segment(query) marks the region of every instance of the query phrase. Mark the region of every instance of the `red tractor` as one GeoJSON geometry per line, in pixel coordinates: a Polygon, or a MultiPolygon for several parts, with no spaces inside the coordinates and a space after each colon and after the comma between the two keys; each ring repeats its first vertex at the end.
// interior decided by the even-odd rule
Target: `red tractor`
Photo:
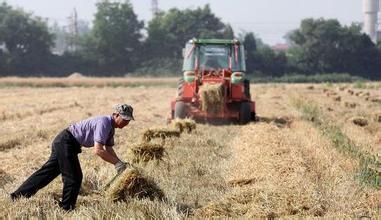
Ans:
{"type": "Polygon", "coordinates": [[[183,76],[179,81],[177,91],[177,96],[171,103],[171,118],[192,118],[196,120],[209,122],[216,121],[236,121],[241,124],[245,124],[255,119],[256,112],[255,109],[255,102],[251,100],[249,79],[245,79],[246,64],[245,66],[245,53],[243,45],[237,40],[205,39],[192,39],[187,43],[183,53],[184,58],[183,67],[183,76]],[[210,93],[204,93],[200,91],[210,86],[219,87],[218,91],[220,103],[206,109],[206,101],[210,93]],[[213,108],[213,111],[208,110],[213,108]]]}

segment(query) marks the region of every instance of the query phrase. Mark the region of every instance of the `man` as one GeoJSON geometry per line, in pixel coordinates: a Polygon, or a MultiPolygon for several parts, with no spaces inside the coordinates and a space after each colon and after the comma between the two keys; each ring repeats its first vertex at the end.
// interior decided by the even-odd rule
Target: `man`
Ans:
{"type": "Polygon", "coordinates": [[[134,120],[133,113],[133,109],[130,105],[124,104],[118,104],[115,108],[113,115],[94,117],[71,125],[56,136],[52,144],[52,152],[50,157],[46,163],[23,183],[16,191],[11,194],[11,199],[14,200],[20,197],[31,197],[39,190],[47,185],[60,174],[62,174],[63,186],[62,200],[59,205],[66,211],[72,211],[75,207],[77,197],[79,193],[83,175],[77,155],[81,152],[81,146],[88,147],[94,147],[94,153],[106,161],[114,165],[117,172],[119,173],[126,169],[127,164],[119,159],[113,149],[114,143],[114,132],[115,128],[121,129],[129,124],[130,120],[134,120]]]}

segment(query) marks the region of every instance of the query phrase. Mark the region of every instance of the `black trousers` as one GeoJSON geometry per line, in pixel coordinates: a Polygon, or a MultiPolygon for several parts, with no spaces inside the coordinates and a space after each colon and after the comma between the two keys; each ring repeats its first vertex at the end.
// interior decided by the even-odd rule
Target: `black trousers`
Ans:
{"type": "Polygon", "coordinates": [[[74,209],[79,192],[83,176],[78,158],[78,154],[82,151],[80,145],[69,131],[65,129],[57,135],[52,144],[52,150],[51,155],[47,162],[38,170],[29,177],[16,191],[11,194],[11,198],[15,199],[19,197],[26,197],[28,198],[34,195],[39,190],[47,185],[60,174],[62,174],[63,186],[62,200],[59,205],[65,210],[69,211],[74,209]]]}

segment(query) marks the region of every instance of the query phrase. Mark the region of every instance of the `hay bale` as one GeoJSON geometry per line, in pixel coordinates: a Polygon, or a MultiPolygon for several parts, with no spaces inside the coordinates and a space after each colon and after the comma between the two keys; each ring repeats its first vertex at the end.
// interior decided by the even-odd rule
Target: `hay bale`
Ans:
{"type": "Polygon", "coordinates": [[[149,128],[151,129],[147,129],[143,134],[142,138],[143,142],[148,142],[155,138],[160,138],[163,140],[167,139],[165,138],[176,137],[180,137],[180,131],[172,129],[166,128],[149,128]]]}
{"type": "Polygon", "coordinates": [[[350,89],[348,89],[347,92],[351,95],[355,94],[354,93],[354,91],[350,89]]]}
{"type": "Polygon", "coordinates": [[[224,89],[223,84],[205,84],[200,87],[201,101],[201,109],[209,113],[214,113],[214,114],[218,113],[221,109],[224,103],[224,89]]]}
{"type": "Polygon", "coordinates": [[[289,128],[293,120],[289,117],[285,116],[281,117],[278,117],[274,118],[272,122],[270,123],[274,123],[277,127],[282,128],[288,127],[289,128]]]}
{"type": "Polygon", "coordinates": [[[373,98],[372,97],[371,102],[377,103],[380,103],[381,105],[381,98],[373,98]]]}
{"type": "Polygon", "coordinates": [[[355,103],[348,102],[344,102],[344,106],[348,108],[356,108],[357,104],[355,103]]]}
{"type": "Polygon", "coordinates": [[[131,170],[127,169],[116,179],[110,187],[105,193],[106,198],[114,202],[119,201],[127,201],[132,198],[137,198],[141,199],[144,198],[148,198],[152,200],[157,199],[162,200],[164,197],[164,193],[159,188],[153,180],[147,177],[144,177],[138,170],[134,169],[131,170]]]}
{"type": "Polygon", "coordinates": [[[196,129],[196,122],[194,120],[190,119],[175,119],[173,122],[173,126],[181,133],[185,131],[188,133],[190,133],[194,130],[196,129]]]}
{"type": "Polygon", "coordinates": [[[139,161],[147,162],[151,160],[160,160],[164,156],[165,150],[163,145],[162,144],[148,143],[144,142],[146,143],[141,143],[131,147],[130,152],[132,153],[133,159],[132,157],[133,162],[141,162],[139,161]]]}
{"type": "Polygon", "coordinates": [[[334,96],[338,95],[338,93],[333,91],[329,91],[326,93],[327,97],[334,96]]]}
{"type": "Polygon", "coordinates": [[[340,102],[341,101],[341,97],[339,96],[335,97],[334,96],[334,101],[336,101],[340,102]]]}
{"type": "Polygon", "coordinates": [[[306,89],[310,90],[314,90],[314,86],[310,85],[311,86],[307,86],[306,89]]]}
{"type": "Polygon", "coordinates": [[[354,123],[356,125],[363,127],[368,125],[368,120],[362,117],[354,117],[352,118],[351,119],[352,123],[354,123]]]}
{"type": "Polygon", "coordinates": [[[339,91],[343,91],[348,87],[344,86],[341,86],[343,87],[339,87],[338,89],[339,91]]]}
{"type": "Polygon", "coordinates": [[[250,178],[252,179],[242,179],[232,180],[227,183],[231,186],[242,186],[252,184],[256,182],[256,179],[254,178],[250,178]]]}
{"type": "Polygon", "coordinates": [[[364,97],[369,97],[370,96],[370,92],[366,92],[361,95],[364,97]]]}

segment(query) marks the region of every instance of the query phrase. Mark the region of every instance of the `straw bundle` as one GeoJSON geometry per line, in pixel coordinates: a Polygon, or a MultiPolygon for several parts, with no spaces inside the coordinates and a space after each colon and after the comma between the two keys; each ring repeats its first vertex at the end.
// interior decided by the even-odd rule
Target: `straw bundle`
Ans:
{"type": "Polygon", "coordinates": [[[254,178],[250,178],[252,179],[242,179],[232,180],[228,182],[230,184],[228,185],[235,186],[242,186],[252,184],[256,182],[256,179],[254,178]]]}
{"type": "Polygon", "coordinates": [[[175,119],[173,122],[174,127],[182,133],[182,132],[186,131],[187,133],[191,133],[192,131],[196,129],[196,122],[194,120],[190,119],[175,119]]]}
{"type": "Polygon", "coordinates": [[[105,193],[106,198],[112,201],[126,201],[132,198],[148,198],[152,200],[156,198],[160,200],[164,198],[164,194],[158,187],[152,179],[145,177],[138,171],[134,169],[130,170],[127,169],[119,176],[105,193]]]}
{"type": "Polygon", "coordinates": [[[339,96],[337,96],[333,98],[334,100],[335,101],[341,102],[339,101],[341,101],[341,97],[339,96]]]}
{"type": "Polygon", "coordinates": [[[307,86],[306,89],[310,90],[314,90],[314,86],[310,85],[312,86],[307,86]]]}
{"type": "Polygon", "coordinates": [[[372,97],[371,102],[380,103],[381,105],[381,98],[373,98],[372,97]]]}
{"type": "Polygon", "coordinates": [[[333,91],[329,91],[326,93],[327,97],[339,95],[335,92],[333,91]]]}
{"type": "Polygon", "coordinates": [[[139,161],[147,162],[151,160],[157,159],[159,160],[163,157],[164,153],[164,148],[162,144],[148,143],[141,143],[131,147],[130,152],[132,153],[133,159],[132,157],[133,162],[141,162],[139,161]]]}
{"type": "Polygon", "coordinates": [[[222,84],[205,84],[200,88],[201,98],[202,110],[207,112],[209,113],[213,113],[215,114],[219,112],[224,102],[224,88],[222,84]]]}
{"type": "Polygon", "coordinates": [[[282,117],[278,117],[274,118],[272,122],[271,123],[275,124],[277,127],[282,128],[288,127],[288,129],[293,121],[293,119],[289,117],[285,116],[282,117]]]}
{"type": "Polygon", "coordinates": [[[150,128],[152,129],[147,129],[143,134],[142,138],[143,142],[148,142],[155,138],[160,138],[164,140],[167,138],[172,137],[180,137],[180,132],[177,130],[170,129],[166,128],[160,128],[154,129],[150,128]]]}
{"type": "Polygon", "coordinates": [[[370,92],[366,92],[362,94],[362,96],[367,97],[371,96],[370,95],[370,92]]]}
{"type": "Polygon", "coordinates": [[[343,91],[347,88],[344,86],[340,87],[338,89],[339,91],[343,91]]]}
{"type": "Polygon", "coordinates": [[[344,102],[344,106],[348,108],[354,108],[358,105],[356,103],[344,102]]]}
{"type": "Polygon", "coordinates": [[[356,125],[363,127],[368,125],[368,120],[362,117],[354,117],[352,118],[351,119],[352,123],[354,123],[356,125]]]}

